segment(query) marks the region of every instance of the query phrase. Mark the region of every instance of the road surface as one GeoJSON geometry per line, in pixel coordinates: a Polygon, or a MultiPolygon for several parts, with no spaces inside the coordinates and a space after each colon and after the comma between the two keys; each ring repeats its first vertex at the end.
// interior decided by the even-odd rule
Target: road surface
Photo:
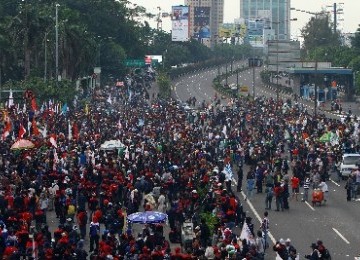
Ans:
{"type": "MultiPolygon", "coordinates": [[[[290,201],[290,210],[283,212],[270,211],[270,227],[273,238],[273,242],[282,238],[290,238],[302,257],[310,252],[310,244],[320,238],[331,252],[333,259],[352,259],[360,253],[360,235],[359,228],[360,204],[357,202],[346,202],[346,192],[344,188],[345,182],[337,183],[332,180],[328,182],[329,188],[329,200],[325,206],[318,206],[314,207],[310,204],[299,201],[290,201]]],[[[217,74],[217,69],[214,68],[187,75],[175,82],[174,89],[174,94],[176,98],[184,101],[191,97],[195,97],[200,102],[204,100],[208,101],[213,98],[216,92],[212,87],[212,80],[217,74]]],[[[255,220],[260,218],[265,210],[265,194],[256,194],[252,200],[244,202],[244,207],[253,218],[255,220]]],[[[256,69],[255,81],[256,91],[256,96],[263,96],[276,98],[276,92],[263,86],[259,73],[261,69],[256,69]]],[[[240,74],[239,81],[241,85],[247,85],[251,94],[252,78],[252,74],[251,70],[246,70],[240,74]]],[[[309,113],[313,113],[313,105],[309,102],[303,102],[308,108],[309,113]]],[[[324,112],[326,116],[339,119],[339,116],[329,112],[324,112]]],[[[236,77],[234,76],[228,79],[229,84],[236,83],[236,77]]],[[[268,259],[273,259],[274,253],[269,252],[268,259]]],[[[290,97],[281,93],[280,98],[288,98],[290,97]]],[[[244,167],[244,173],[246,175],[248,168],[244,167]]]]}

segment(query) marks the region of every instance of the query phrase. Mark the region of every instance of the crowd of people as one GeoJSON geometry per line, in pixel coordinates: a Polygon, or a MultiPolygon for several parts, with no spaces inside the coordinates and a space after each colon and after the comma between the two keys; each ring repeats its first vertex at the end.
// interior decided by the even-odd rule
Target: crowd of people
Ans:
{"type": "MultiPolygon", "coordinates": [[[[4,259],[18,259],[22,256],[41,259],[149,259],[263,259],[268,246],[267,235],[270,223],[265,221],[260,230],[256,230],[250,217],[245,214],[237,192],[246,189],[247,199],[252,200],[254,191],[266,193],[265,209],[273,209],[272,201],[274,196],[276,210],[289,210],[289,196],[297,198],[301,184],[305,190],[313,186],[323,187],[333,166],[340,158],[342,149],[359,150],[359,124],[349,117],[343,122],[323,117],[313,118],[301,104],[261,97],[254,100],[246,97],[231,101],[226,107],[216,100],[205,102],[196,109],[186,109],[174,100],[164,100],[128,91],[138,83],[130,81],[130,86],[121,87],[109,86],[103,89],[96,89],[89,104],[71,106],[67,109],[54,109],[54,102],[49,102],[41,109],[35,110],[30,106],[21,110],[16,105],[3,109],[3,135],[0,157],[1,184],[0,201],[0,253],[4,259]],[[141,232],[136,232],[126,220],[126,215],[143,210],[167,212],[170,232],[167,236],[162,225],[156,224],[145,225],[141,232]],[[35,148],[23,150],[11,150],[11,146],[21,133],[22,137],[34,142],[35,148]],[[184,242],[181,234],[183,224],[189,221],[193,224],[193,239],[184,242]],[[118,140],[124,145],[120,149],[101,149],[101,144],[110,140],[118,140]],[[54,211],[59,225],[53,233],[49,229],[48,211],[54,211]],[[320,141],[320,136],[331,131],[338,138],[327,142],[320,141]],[[248,227],[248,237],[242,237],[234,228],[248,227]],[[184,246],[171,251],[171,243],[180,243],[184,246]],[[249,171],[244,174],[244,164],[249,165],[249,171]],[[236,183],[236,189],[232,188],[232,183],[236,183]]],[[[296,251],[289,240],[279,242],[279,247],[286,248],[285,260],[296,258],[296,251]]],[[[304,192],[303,200],[309,200],[304,192]]]]}

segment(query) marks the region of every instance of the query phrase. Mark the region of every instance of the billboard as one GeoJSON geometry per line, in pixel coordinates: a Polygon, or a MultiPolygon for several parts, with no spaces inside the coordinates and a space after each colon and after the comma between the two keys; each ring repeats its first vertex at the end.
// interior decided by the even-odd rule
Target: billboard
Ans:
{"type": "Polygon", "coordinates": [[[172,19],[172,41],[178,42],[182,42],[190,40],[189,39],[189,6],[172,6],[171,21],[172,19]]]}
{"type": "Polygon", "coordinates": [[[210,7],[194,7],[194,27],[193,36],[194,38],[200,40],[198,41],[204,42],[209,41],[211,37],[210,24],[210,7]]]}
{"type": "Polygon", "coordinates": [[[221,27],[219,29],[218,36],[221,38],[226,38],[230,37],[235,36],[235,24],[233,23],[223,23],[221,27]]]}
{"type": "Polygon", "coordinates": [[[244,24],[227,23],[223,23],[219,29],[218,36],[221,38],[240,37],[244,37],[246,33],[246,25],[243,23],[244,24]]]}

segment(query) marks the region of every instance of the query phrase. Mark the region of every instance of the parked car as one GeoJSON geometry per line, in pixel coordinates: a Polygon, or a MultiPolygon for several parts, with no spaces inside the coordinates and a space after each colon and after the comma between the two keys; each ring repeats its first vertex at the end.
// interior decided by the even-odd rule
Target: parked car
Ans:
{"type": "Polygon", "coordinates": [[[348,153],[350,154],[344,154],[340,165],[340,171],[342,178],[347,177],[351,174],[353,170],[355,170],[359,167],[360,163],[360,154],[352,153],[348,153]]]}

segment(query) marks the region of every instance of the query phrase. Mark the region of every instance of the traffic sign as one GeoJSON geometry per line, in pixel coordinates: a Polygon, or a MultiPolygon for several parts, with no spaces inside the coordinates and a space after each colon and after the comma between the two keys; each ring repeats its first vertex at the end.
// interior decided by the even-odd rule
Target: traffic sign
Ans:
{"type": "Polygon", "coordinates": [[[144,64],[151,64],[152,66],[156,66],[158,64],[158,60],[157,59],[153,59],[147,60],[145,63],[145,59],[128,59],[130,60],[125,60],[124,63],[126,67],[142,67],[146,65],[144,64]]]}
{"type": "Polygon", "coordinates": [[[248,86],[244,85],[245,86],[241,86],[240,89],[241,92],[248,92],[248,88],[249,90],[248,86]]]}
{"type": "Polygon", "coordinates": [[[134,59],[130,60],[125,60],[125,66],[128,67],[141,67],[145,65],[145,61],[141,59],[134,59]]]}

